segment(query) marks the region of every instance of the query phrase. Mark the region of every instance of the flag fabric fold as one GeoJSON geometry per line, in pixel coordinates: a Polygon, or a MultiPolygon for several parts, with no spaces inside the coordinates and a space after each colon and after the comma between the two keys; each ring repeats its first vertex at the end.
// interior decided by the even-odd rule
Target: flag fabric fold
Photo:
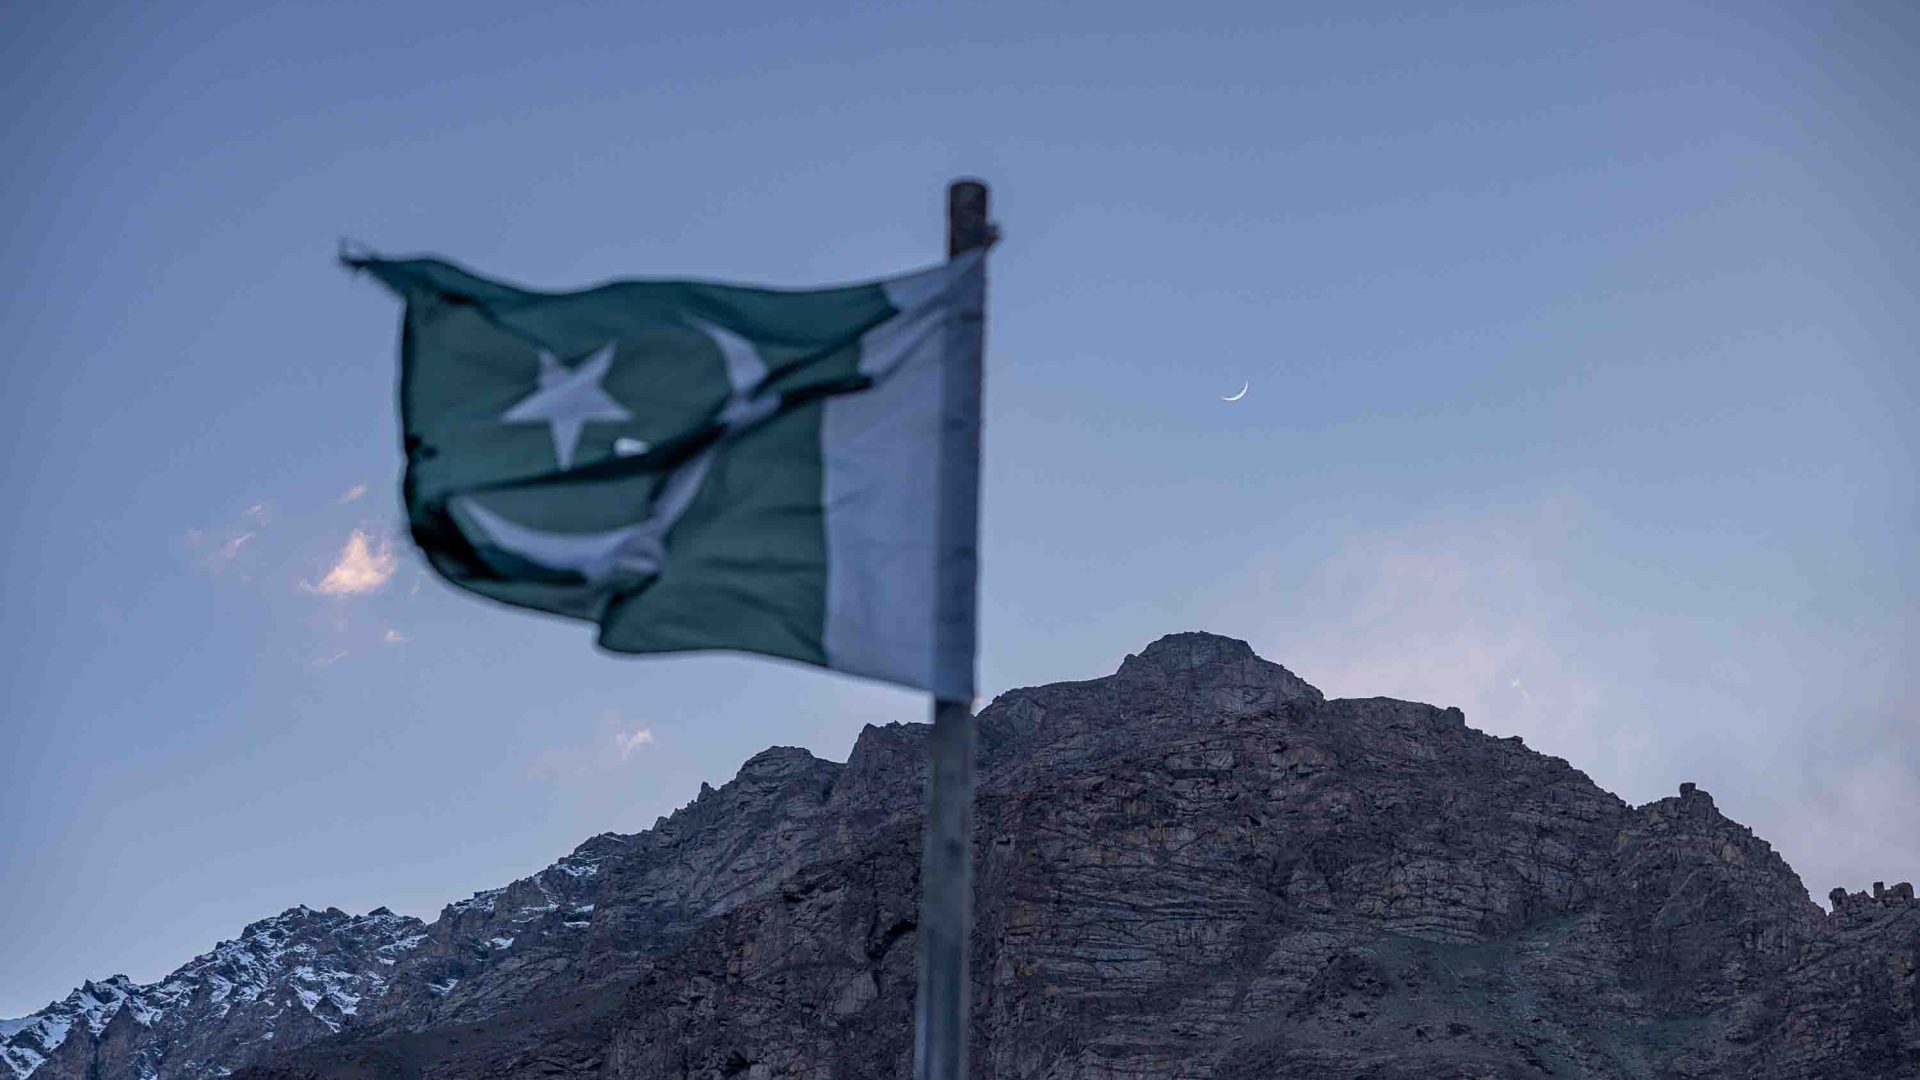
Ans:
{"type": "Polygon", "coordinates": [[[728,649],[778,656],[933,692],[941,700],[971,701],[974,673],[980,360],[978,331],[984,291],[984,252],[974,252],[929,270],[868,284],[793,292],[690,281],[621,281],[577,292],[535,292],[483,278],[437,259],[350,258],[405,301],[399,404],[407,463],[403,494],[414,538],[437,573],[457,586],[496,600],[596,623],[603,648],[630,653],[728,649]]]}

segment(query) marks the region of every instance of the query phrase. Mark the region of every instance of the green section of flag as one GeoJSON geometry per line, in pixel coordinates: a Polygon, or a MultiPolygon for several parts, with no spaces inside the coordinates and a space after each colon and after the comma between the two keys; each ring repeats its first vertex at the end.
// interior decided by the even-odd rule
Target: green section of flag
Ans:
{"type": "Polygon", "coordinates": [[[731,442],[718,453],[701,491],[667,543],[668,557],[657,578],[645,588],[617,598],[605,615],[601,644],[616,651],[645,652],[729,648],[757,652],[823,665],[829,662],[824,649],[826,551],[821,501],[820,422],[824,405],[816,401],[800,407],[731,442]]]}
{"type": "Polygon", "coordinates": [[[503,424],[500,416],[538,384],[538,350],[548,350],[564,363],[574,363],[612,341],[617,355],[603,386],[635,416],[629,423],[593,423],[582,432],[582,458],[605,461],[623,436],[657,445],[694,432],[714,418],[730,391],[720,351],[700,323],[728,328],[752,341],[768,367],[767,390],[792,392],[852,374],[859,335],[896,313],[877,284],[815,291],[780,291],[684,281],[624,281],[569,294],[536,292],[489,281],[444,262],[424,259],[393,262],[369,260],[359,264],[408,302],[402,350],[401,406],[413,496],[427,501],[479,485],[552,473],[558,465],[538,424],[503,424]]]}
{"type": "MultiPolygon", "coordinates": [[[[353,260],[405,300],[400,401],[406,460],[405,501],[414,538],[437,572],[460,587],[506,603],[593,621],[604,647],[625,653],[727,648],[763,653],[933,688],[932,582],[943,556],[931,538],[936,501],[942,430],[941,320],[958,264],[891,281],[814,291],[783,291],[684,281],[626,281],[577,292],[539,292],[490,281],[440,260],[353,260]],[[862,459],[825,445],[835,438],[861,438],[862,459]],[[873,404],[846,411],[836,403],[864,393],[873,404]],[[841,494],[829,497],[828,460],[841,494]]],[[[960,540],[970,567],[971,533],[960,540]]]]}

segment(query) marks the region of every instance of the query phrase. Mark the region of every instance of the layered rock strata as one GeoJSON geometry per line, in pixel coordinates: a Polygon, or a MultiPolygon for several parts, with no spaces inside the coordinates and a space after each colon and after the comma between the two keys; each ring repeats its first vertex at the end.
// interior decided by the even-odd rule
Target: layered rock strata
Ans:
{"type": "MultiPolygon", "coordinates": [[[[1781,857],[1696,788],[1635,808],[1602,790],[1566,762],[1468,728],[1460,711],[1386,699],[1333,700],[1231,638],[1182,633],[1158,640],[1106,678],[1009,691],[981,713],[973,1031],[975,1076],[1002,1078],[1733,1078],[1851,1080],[1920,1078],[1920,910],[1909,884],[1835,895],[1824,913],[1781,857]]],[[[431,925],[381,913],[378,933],[337,912],[280,916],[323,929],[290,930],[249,1008],[220,1010],[205,974],[177,981],[166,1004],[141,987],[97,991],[60,1044],[22,1075],[124,1077],[380,1078],[903,1078],[909,1075],[923,726],[868,727],[845,765],[779,747],[751,758],[735,779],[637,836],[600,836],[540,875],[450,907],[431,925]]]]}

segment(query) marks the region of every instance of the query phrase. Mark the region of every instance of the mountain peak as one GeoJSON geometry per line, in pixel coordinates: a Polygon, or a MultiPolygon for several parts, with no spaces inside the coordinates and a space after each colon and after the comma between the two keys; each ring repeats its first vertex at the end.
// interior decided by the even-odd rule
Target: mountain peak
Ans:
{"type": "Polygon", "coordinates": [[[1209,632],[1189,631],[1168,634],[1147,645],[1140,653],[1126,656],[1116,674],[1116,678],[1187,684],[1196,679],[1218,691],[1236,687],[1256,687],[1272,692],[1259,699],[1324,701],[1322,693],[1279,664],[1258,656],[1246,641],[1209,632]]]}
{"type": "Polygon", "coordinates": [[[738,770],[737,778],[744,780],[777,781],[812,770],[822,763],[806,748],[790,746],[774,746],[762,751],[747,760],[738,770]]]}
{"type": "Polygon", "coordinates": [[[1152,660],[1164,668],[1179,669],[1196,667],[1215,662],[1258,658],[1247,641],[1202,631],[1184,631],[1164,635],[1146,646],[1138,656],[1144,660],[1152,660]]]}

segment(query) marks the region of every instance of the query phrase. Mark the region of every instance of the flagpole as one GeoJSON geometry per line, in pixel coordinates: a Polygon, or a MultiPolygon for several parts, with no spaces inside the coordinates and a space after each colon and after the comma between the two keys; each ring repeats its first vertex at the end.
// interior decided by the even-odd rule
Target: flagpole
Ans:
{"type": "MultiPolygon", "coordinates": [[[[970,701],[942,701],[933,701],[923,853],[921,914],[918,929],[920,947],[914,1073],[916,1080],[967,1080],[970,1005],[969,955],[972,924],[972,829],[974,725],[970,701]]],[[[948,255],[950,259],[991,244],[987,185],[974,180],[953,181],[948,190],[948,255]]],[[[978,496],[969,471],[966,484],[954,480],[959,470],[943,469],[942,511],[974,515],[978,496]]],[[[983,321],[961,317],[950,329],[950,348],[981,350],[983,321]]],[[[977,394],[979,385],[956,389],[977,394]]]]}

